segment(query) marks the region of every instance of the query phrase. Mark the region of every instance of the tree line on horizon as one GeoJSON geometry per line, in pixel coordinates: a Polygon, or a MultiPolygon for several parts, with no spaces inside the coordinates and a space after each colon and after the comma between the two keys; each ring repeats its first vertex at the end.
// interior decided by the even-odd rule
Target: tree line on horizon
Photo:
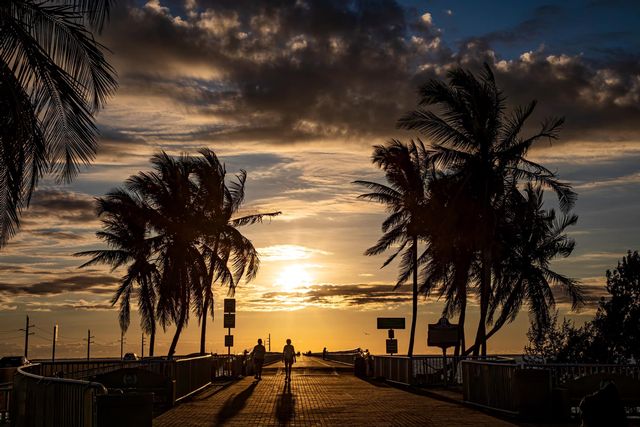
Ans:
{"type": "Polygon", "coordinates": [[[389,215],[382,224],[383,235],[364,254],[371,256],[391,251],[382,268],[399,258],[399,271],[396,289],[412,279],[412,318],[408,356],[413,355],[418,295],[433,295],[444,300],[443,317],[458,316],[460,339],[454,355],[487,355],[487,340],[506,324],[513,321],[524,306],[529,309],[532,322],[540,329],[551,325],[555,305],[554,288],[560,288],[569,298],[574,310],[584,302],[578,281],[552,270],[550,260],[571,255],[576,243],[564,231],[577,222],[577,216],[569,213],[577,197],[569,184],[560,181],[554,172],[527,158],[528,151],[539,140],[556,140],[564,118],[550,118],[543,121],[538,131],[528,136],[521,135],[536,106],[535,101],[507,112],[505,96],[497,85],[492,71],[487,64],[478,75],[460,67],[448,72],[448,82],[432,79],[419,88],[419,107],[399,118],[397,128],[418,132],[432,143],[426,146],[420,138],[404,142],[395,139],[374,147],[372,162],[384,172],[386,184],[368,181],[354,182],[370,190],[359,198],[385,205],[389,215]],[[465,338],[465,323],[469,300],[479,302],[479,318],[473,345],[465,338]],[[556,193],[561,213],[544,208],[544,188],[556,193]]]}

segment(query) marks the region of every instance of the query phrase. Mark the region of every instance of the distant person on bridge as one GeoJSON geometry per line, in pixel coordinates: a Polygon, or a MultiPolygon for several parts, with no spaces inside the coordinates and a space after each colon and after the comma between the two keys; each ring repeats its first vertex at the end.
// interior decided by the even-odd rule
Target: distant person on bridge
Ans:
{"type": "Polygon", "coordinates": [[[262,344],[262,340],[258,338],[257,345],[253,349],[252,354],[252,358],[255,371],[254,379],[261,380],[262,369],[264,362],[266,350],[262,344]]]}
{"type": "Polygon", "coordinates": [[[283,361],[285,365],[285,381],[291,381],[291,372],[292,366],[296,361],[296,353],[293,345],[291,345],[291,339],[287,339],[286,344],[283,349],[283,361]]]}
{"type": "Polygon", "coordinates": [[[323,349],[322,357],[324,359],[322,360],[326,360],[327,350],[325,346],[323,349]]]}

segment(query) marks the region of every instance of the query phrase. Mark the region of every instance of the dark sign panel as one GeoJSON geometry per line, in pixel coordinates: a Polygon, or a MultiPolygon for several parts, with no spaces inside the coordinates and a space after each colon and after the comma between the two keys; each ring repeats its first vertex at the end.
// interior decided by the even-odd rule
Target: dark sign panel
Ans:
{"type": "Polygon", "coordinates": [[[377,320],[377,329],[405,329],[405,318],[383,318],[379,317],[377,320]]]}
{"type": "Polygon", "coordinates": [[[236,301],[235,299],[227,298],[228,299],[224,299],[224,312],[227,313],[235,313],[236,311],[236,301]]]}
{"type": "Polygon", "coordinates": [[[225,347],[233,347],[234,343],[234,336],[232,335],[226,335],[225,338],[225,347]]]}
{"type": "Polygon", "coordinates": [[[224,316],[224,328],[235,328],[235,314],[231,313],[225,313],[224,316]]]}
{"type": "Polygon", "coordinates": [[[444,348],[455,346],[459,341],[459,329],[458,325],[449,323],[446,318],[441,318],[437,324],[428,324],[428,333],[427,346],[434,346],[444,348]]]}
{"type": "Polygon", "coordinates": [[[398,352],[398,344],[397,339],[387,339],[386,342],[386,353],[391,354],[397,354],[398,352]]]}

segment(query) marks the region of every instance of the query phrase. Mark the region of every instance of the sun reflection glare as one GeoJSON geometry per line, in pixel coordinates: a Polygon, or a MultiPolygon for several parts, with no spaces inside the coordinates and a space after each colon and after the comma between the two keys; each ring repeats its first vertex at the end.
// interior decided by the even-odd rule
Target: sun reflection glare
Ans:
{"type": "Polygon", "coordinates": [[[276,280],[276,285],[280,287],[283,291],[289,292],[298,291],[311,285],[312,281],[312,277],[303,265],[297,264],[293,264],[287,266],[281,271],[276,280]]]}

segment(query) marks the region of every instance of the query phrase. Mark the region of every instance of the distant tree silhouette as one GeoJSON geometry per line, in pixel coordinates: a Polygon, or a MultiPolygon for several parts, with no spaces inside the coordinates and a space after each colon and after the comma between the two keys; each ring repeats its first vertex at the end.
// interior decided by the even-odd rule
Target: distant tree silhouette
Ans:
{"type": "Polygon", "coordinates": [[[452,69],[448,74],[449,84],[438,80],[431,80],[421,87],[419,107],[401,118],[398,122],[399,127],[423,133],[433,141],[434,162],[450,174],[457,176],[460,186],[451,196],[465,198],[468,211],[463,213],[469,221],[474,221],[475,226],[468,238],[476,244],[473,264],[477,269],[469,277],[477,277],[480,311],[474,350],[486,355],[487,327],[494,287],[493,278],[500,276],[500,264],[496,259],[501,243],[496,239],[506,204],[506,199],[514,185],[530,182],[552,188],[558,196],[562,212],[568,212],[575,200],[575,194],[569,185],[558,181],[556,175],[541,165],[526,159],[527,152],[535,142],[544,139],[552,140],[557,138],[563,119],[555,118],[544,121],[539,131],[528,137],[521,137],[521,131],[537,105],[534,101],[524,107],[518,107],[510,114],[505,113],[505,98],[497,86],[492,71],[486,65],[484,71],[477,76],[461,68],[452,69]],[[424,107],[437,107],[436,112],[424,107]]]}
{"type": "Polygon", "coordinates": [[[372,158],[372,162],[382,169],[389,185],[359,180],[354,182],[367,188],[372,192],[360,195],[359,198],[383,204],[390,214],[382,224],[383,234],[375,245],[365,251],[365,255],[371,256],[380,254],[392,248],[392,253],[381,267],[385,267],[400,255],[399,271],[396,288],[403,284],[412,276],[412,319],[408,352],[410,358],[413,354],[417,309],[419,259],[418,261],[419,241],[423,232],[423,216],[428,200],[428,184],[433,172],[431,168],[427,151],[420,140],[407,143],[392,139],[388,144],[375,146],[372,158]]]}
{"type": "Polygon", "coordinates": [[[154,239],[150,238],[149,224],[141,201],[134,195],[123,189],[118,189],[99,199],[97,212],[103,223],[103,230],[96,233],[97,237],[106,243],[110,249],[93,250],[76,253],[75,256],[92,256],[93,258],[80,266],[82,268],[97,264],[106,264],[111,266],[113,270],[126,266],[126,272],[112,300],[112,305],[120,303],[119,319],[121,330],[126,333],[130,322],[130,301],[133,294],[137,296],[142,329],[150,336],[149,345],[149,356],[154,356],[156,328],[156,292],[159,281],[158,271],[152,258],[154,239]]]}
{"type": "Polygon", "coordinates": [[[548,326],[533,323],[528,333],[529,343],[525,348],[525,354],[532,358],[543,359],[550,362],[573,363],[579,362],[588,363],[627,363],[640,360],[640,333],[638,327],[640,323],[640,256],[637,251],[629,252],[618,263],[616,269],[606,271],[608,297],[602,297],[599,303],[595,318],[580,327],[565,319],[561,325],[557,325],[557,312],[548,326]]]}
{"type": "Polygon", "coordinates": [[[0,3],[0,249],[19,229],[21,211],[28,206],[32,194],[43,174],[51,172],[61,182],[69,182],[78,171],[80,164],[87,164],[95,156],[98,132],[93,117],[117,87],[115,73],[104,57],[104,47],[95,40],[90,30],[100,31],[114,0],[63,0],[57,1],[5,0],[0,3]]]}

